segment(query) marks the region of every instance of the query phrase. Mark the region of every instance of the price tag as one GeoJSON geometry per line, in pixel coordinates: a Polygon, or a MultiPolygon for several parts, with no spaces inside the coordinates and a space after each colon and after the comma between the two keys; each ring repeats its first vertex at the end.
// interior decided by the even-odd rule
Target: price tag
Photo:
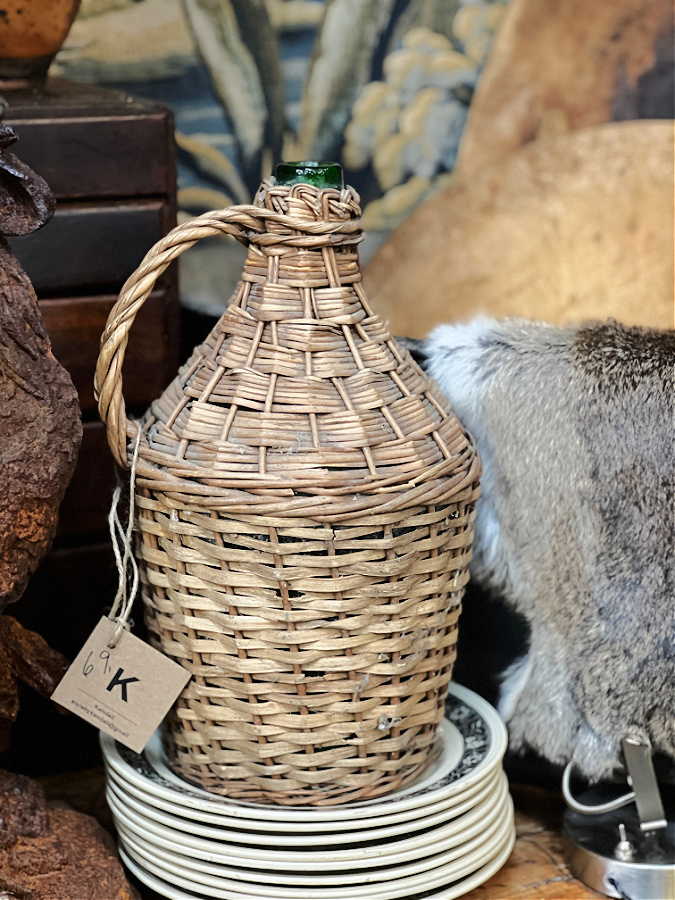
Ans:
{"type": "Polygon", "coordinates": [[[55,702],[84,719],[129,748],[140,753],[190,678],[187,670],[124,629],[114,649],[109,646],[117,623],[103,616],[52,695],[55,702]]]}

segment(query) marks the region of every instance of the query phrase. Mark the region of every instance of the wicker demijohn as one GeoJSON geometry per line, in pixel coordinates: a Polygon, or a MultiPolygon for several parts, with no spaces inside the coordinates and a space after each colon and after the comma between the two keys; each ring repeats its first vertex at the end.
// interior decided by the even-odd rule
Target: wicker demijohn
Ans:
{"type": "Polygon", "coordinates": [[[453,665],[461,597],[466,582],[481,464],[471,441],[434,385],[369,308],[362,286],[356,243],[361,239],[359,197],[352,189],[276,185],[272,179],[263,184],[254,204],[209,213],[175,229],[152,249],[124,287],[106,326],[96,376],[99,407],[116,460],[128,469],[139,426],[141,430],[136,476],[138,548],[147,623],[153,643],[193,675],[166,722],[165,743],[171,769],[191,782],[228,797],[269,803],[326,805],[374,797],[396,789],[415,778],[429,763],[453,665]],[[159,275],[175,257],[201,238],[220,233],[231,234],[250,247],[242,278],[222,319],[139,423],[126,419],[120,375],[129,329],[159,275]]]}

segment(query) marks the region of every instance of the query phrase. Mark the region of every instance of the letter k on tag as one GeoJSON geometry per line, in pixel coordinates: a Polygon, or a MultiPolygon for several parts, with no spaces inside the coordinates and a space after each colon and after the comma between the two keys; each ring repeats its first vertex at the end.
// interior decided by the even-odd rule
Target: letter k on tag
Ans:
{"type": "Polygon", "coordinates": [[[189,673],[182,667],[124,629],[115,646],[110,647],[117,623],[103,616],[52,695],[54,701],[97,727],[134,751],[141,752],[189,679],[189,673]]]}

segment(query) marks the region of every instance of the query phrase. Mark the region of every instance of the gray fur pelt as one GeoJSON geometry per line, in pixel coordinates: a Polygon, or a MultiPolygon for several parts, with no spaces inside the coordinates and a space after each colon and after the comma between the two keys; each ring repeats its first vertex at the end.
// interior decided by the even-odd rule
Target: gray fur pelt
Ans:
{"type": "Polygon", "coordinates": [[[519,320],[496,321],[482,318],[464,326],[439,326],[420,347],[423,365],[438,382],[460,420],[474,435],[483,460],[482,498],[478,503],[472,577],[481,585],[499,592],[531,625],[529,653],[505,674],[499,708],[509,727],[512,749],[531,747],[558,765],[572,759],[592,782],[613,775],[621,764],[620,740],[628,731],[650,739],[654,748],[675,759],[675,497],[675,332],[624,327],[614,322],[561,327],[519,320]]]}

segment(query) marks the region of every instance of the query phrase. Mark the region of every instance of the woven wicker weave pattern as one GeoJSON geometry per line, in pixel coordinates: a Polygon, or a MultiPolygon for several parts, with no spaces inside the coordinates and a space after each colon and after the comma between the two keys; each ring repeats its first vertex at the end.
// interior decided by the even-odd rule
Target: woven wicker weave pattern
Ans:
{"type": "Polygon", "coordinates": [[[319,190],[304,184],[281,188],[266,182],[255,205],[212,213],[174,231],[151,251],[124,289],[106,328],[97,374],[101,416],[107,421],[111,448],[127,466],[127,443],[139,427],[125,418],[120,374],[127,334],[140,305],[169,261],[202,236],[225,230],[250,245],[242,280],[222,319],[144,418],[137,473],[141,567],[146,616],[155,644],[188,668],[193,676],[168,721],[167,748],[173,769],[211,791],[245,799],[290,804],[329,804],[375,796],[405,785],[428,765],[455,655],[457,621],[469,562],[480,465],[471,441],[433,385],[370,310],[362,290],[356,244],[360,239],[358,196],[351,190],[319,190]]]}

